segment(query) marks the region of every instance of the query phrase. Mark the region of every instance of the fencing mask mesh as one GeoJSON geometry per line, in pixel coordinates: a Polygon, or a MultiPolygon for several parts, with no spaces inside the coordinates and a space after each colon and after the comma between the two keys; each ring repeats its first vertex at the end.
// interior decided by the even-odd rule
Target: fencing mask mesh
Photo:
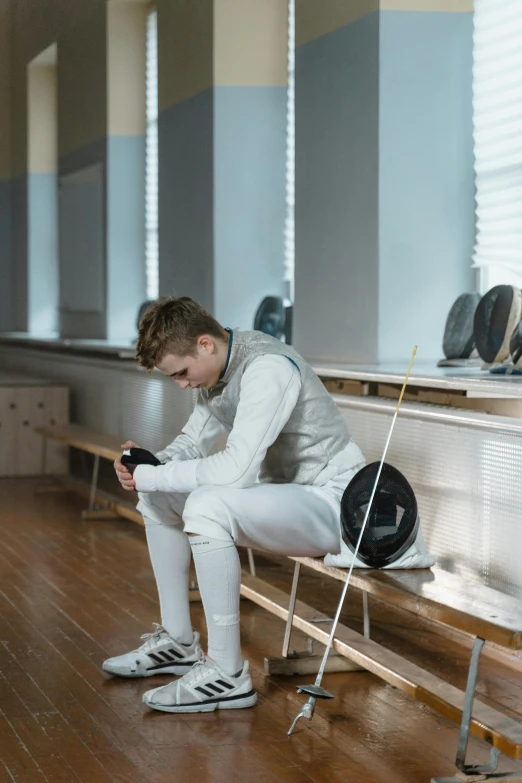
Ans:
{"type": "MultiPolygon", "coordinates": [[[[395,562],[414,542],[418,532],[419,520],[417,503],[414,492],[405,477],[396,468],[384,462],[357,557],[370,568],[380,568],[395,562]]],[[[347,546],[354,552],[357,544],[375,482],[380,462],[374,462],[362,468],[352,479],[344,492],[341,502],[341,521],[343,538],[347,546]]]]}
{"type": "Polygon", "coordinates": [[[459,296],[453,304],[447,316],[443,339],[443,351],[446,359],[465,359],[469,358],[475,346],[474,333],[474,315],[481,296],[477,293],[464,293],[459,296]]]}

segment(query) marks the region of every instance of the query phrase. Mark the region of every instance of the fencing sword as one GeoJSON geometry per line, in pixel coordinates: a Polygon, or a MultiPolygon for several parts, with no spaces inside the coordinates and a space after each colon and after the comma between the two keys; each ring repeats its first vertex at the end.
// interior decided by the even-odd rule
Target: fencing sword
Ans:
{"type": "Polygon", "coordinates": [[[297,686],[297,692],[307,694],[309,698],[293,722],[288,732],[290,736],[299,719],[305,716],[309,721],[313,717],[317,698],[328,699],[334,698],[333,694],[321,687],[321,683],[339,619],[349,585],[352,573],[376,491],[391,437],[416,353],[418,346],[414,346],[409,365],[391,424],[369,502],[358,539],[349,571],[339,602],[328,641],[316,679],[314,684],[297,686]]]}

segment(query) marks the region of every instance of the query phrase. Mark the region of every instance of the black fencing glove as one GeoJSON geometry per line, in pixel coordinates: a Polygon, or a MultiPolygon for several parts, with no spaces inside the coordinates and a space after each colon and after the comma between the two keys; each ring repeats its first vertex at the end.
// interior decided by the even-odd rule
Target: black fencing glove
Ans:
{"type": "Polygon", "coordinates": [[[143,464],[147,465],[158,466],[162,464],[153,453],[145,449],[137,447],[132,447],[131,449],[124,451],[120,461],[132,475],[138,465],[143,464]]]}

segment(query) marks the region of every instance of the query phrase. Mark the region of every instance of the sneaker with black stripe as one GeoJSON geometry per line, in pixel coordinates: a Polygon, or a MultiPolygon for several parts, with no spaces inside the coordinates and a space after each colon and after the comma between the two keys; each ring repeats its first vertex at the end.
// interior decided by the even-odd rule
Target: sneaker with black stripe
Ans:
{"type": "Polygon", "coordinates": [[[151,633],[144,634],[141,638],[145,642],[138,648],[128,653],[105,660],[102,665],[103,671],[113,675],[132,678],[147,677],[157,674],[169,674],[184,675],[199,659],[201,654],[199,646],[200,633],[194,633],[191,645],[182,644],[171,637],[161,625],[153,623],[155,630],[151,633]]]}
{"type": "Polygon", "coordinates": [[[167,685],[147,691],[143,696],[143,702],[149,707],[156,710],[175,713],[211,712],[217,709],[236,709],[254,706],[257,701],[257,693],[253,690],[248,661],[244,662],[242,670],[235,675],[228,675],[212,660],[203,655],[187,674],[167,685]]]}

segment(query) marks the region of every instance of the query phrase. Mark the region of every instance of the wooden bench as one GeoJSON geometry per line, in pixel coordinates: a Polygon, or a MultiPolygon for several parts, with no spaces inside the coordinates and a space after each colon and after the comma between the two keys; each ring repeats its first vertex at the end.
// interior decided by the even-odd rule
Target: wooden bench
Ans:
{"type": "MultiPolygon", "coordinates": [[[[142,517],[131,504],[112,496],[99,492],[98,485],[100,457],[114,462],[122,453],[121,445],[122,441],[116,436],[98,432],[79,424],[69,424],[59,426],[41,426],[35,427],[35,432],[44,438],[43,461],[42,472],[45,472],[46,449],[45,444],[50,439],[90,454],[94,457],[89,496],[88,508],[82,512],[82,517],[86,519],[98,519],[114,516],[122,516],[143,525],[142,517]]],[[[81,485],[70,480],[66,483],[70,487],[81,490],[81,485]]]]}
{"type": "MultiPolygon", "coordinates": [[[[351,585],[363,593],[364,633],[360,634],[339,623],[333,645],[336,654],[330,660],[329,671],[363,669],[369,671],[450,719],[461,724],[456,760],[458,778],[436,779],[436,783],[454,783],[467,779],[522,780],[519,775],[494,775],[500,751],[513,759],[522,760],[522,725],[516,720],[476,700],[475,691],[479,659],[485,642],[493,643],[507,650],[522,650],[522,607],[519,601],[485,586],[470,583],[439,569],[410,571],[353,571],[351,585]],[[475,637],[472,651],[466,693],[383,647],[371,639],[368,595],[422,617],[475,637]],[[491,745],[490,765],[478,767],[467,765],[465,759],[470,732],[491,745]]],[[[249,549],[250,572],[242,571],[241,595],[286,621],[281,659],[266,660],[266,673],[317,672],[320,656],[288,654],[292,627],[300,629],[310,638],[326,645],[330,630],[332,619],[296,599],[301,567],[305,566],[342,582],[346,580],[347,570],[325,566],[322,558],[289,558],[295,562],[291,594],[286,593],[256,577],[252,553],[249,549]]],[[[121,516],[143,525],[142,517],[131,504],[100,492],[97,485],[100,457],[114,461],[121,453],[121,439],[94,431],[82,426],[73,424],[67,426],[37,427],[39,434],[93,454],[95,458],[89,496],[89,506],[83,518],[98,519],[108,514],[121,516]]]]}
{"type": "MultiPolygon", "coordinates": [[[[457,777],[449,779],[436,779],[437,783],[453,783],[467,779],[522,780],[522,774],[494,775],[500,751],[515,760],[522,760],[522,723],[474,699],[480,653],[486,640],[510,651],[522,650],[522,605],[519,601],[483,585],[470,583],[439,569],[429,570],[401,571],[379,571],[354,570],[351,585],[362,591],[364,612],[364,633],[360,634],[342,624],[338,625],[333,646],[336,653],[410,695],[461,726],[456,758],[457,777]],[[368,595],[445,626],[473,635],[474,641],[465,693],[371,640],[368,595]],[[470,732],[491,745],[490,764],[478,767],[467,765],[465,759],[470,732]]],[[[322,558],[289,558],[295,562],[294,576],[290,595],[244,572],[242,580],[241,594],[286,621],[282,659],[275,659],[276,669],[286,672],[279,661],[292,659],[288,652],[291,629],[295,627],[324,645],[328,641],[332,619],[296,599],[300,570],[303,565],[342,582],[346,581],[347,569],[324,566],[322,558]]],[[[267,659],[267,671],[274,659],[267,659]]],[[[319,669],[316,660],[314,674],[319,669]]]]}

